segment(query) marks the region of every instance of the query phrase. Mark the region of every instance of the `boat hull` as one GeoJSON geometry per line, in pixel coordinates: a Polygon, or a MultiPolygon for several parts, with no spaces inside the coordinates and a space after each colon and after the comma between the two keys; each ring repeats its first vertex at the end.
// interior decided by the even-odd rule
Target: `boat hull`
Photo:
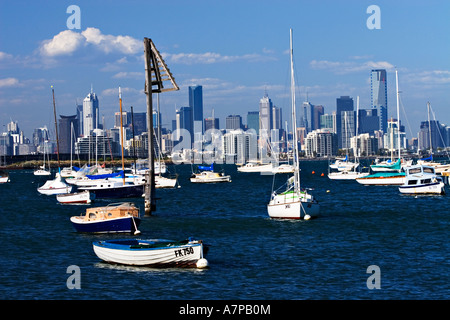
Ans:
{"type": "Polygon", "coordinates": [[[416,195],[421,194],[445,194],[445,187],[443,182],[438,182],[434,183],[422,185],[408,186],[400,186],[399,189],[400,193],[405,194],[412,194],[416,195]]]}
{"type": "Polygon", "coordinates": [[[127,217],[122,217],[114,219],[109,219],[101,221],[86,221],[81,217],[71,217],[70,219],[74,228],[77,232],[84,233],[130,233],[135,232],[141,223],[141,219],[136,217],[129,216],[127,217]]]}
{"type": "Polygon", "coordinates": [[[365,173],[350,171],[342,171],[338,172],[333,172],[328,175],[328,178],[332,180],[354,180],[358,178],[364,177],[369,175],[369,173],[365,173]]]}
{"type": "Polygon", "coordinates": [[[241,166],[237,168],[237,171],[242,172],[258,172],[273,173],[273,171],[274,169],[272,164],[266,164],[264,165],[247,165],[241,166]]]}
{"type": "Polygon", "coordinates": [[[297,197],[289,198],[289,196],[281,195],[277,195],[268,203],[268,213],[271,218],[278,219],[303,219],[306,217],[310,218],[314,218],[318,216],[320,212],[320,207],[318,202],[314,201],[299,201],[297,197]]]}
{"type": "Polygon", "coordinates": [[[200,242],[181,244],[180,245],[174,244],[172,246],[168,240],[142,240],[130,239],[126,240],[96,241],[92,245],[95,253],[102,261],[110,263],[134,266],[169,267],[195,267],[197,262],[203,258],[203,244],[200,242]],[[166,243],[166,246],[151,246],[156,242],[166,243]]]}
{"type": "Polygon", "coordinates": [[[115,198],[135,198],[140,197],[144,194],[144,190],[145,186],[143,185],[113,185],[101,187],[97,186],[84,187],[80,187],[77,189],[81,191],[86,190],[94,194],[96,199],[115,198]]]}
{"type": "Polygon", "coordinates": [[[406,179],[405,175],[378,175],[374,174],[376,175],[370,175],[365,177],[357,178],[356,181],[361,184],[366,185],[402,185],[404,184],[406,179]]]}
{"type": "Polygon", "coordinates": [[[72,193],[55,195],[58,202],[65,204],[88,204],[92,202],[95,198],[95,194],[92,194],[88,191],[82,191],[84,192],[72,193]]]}

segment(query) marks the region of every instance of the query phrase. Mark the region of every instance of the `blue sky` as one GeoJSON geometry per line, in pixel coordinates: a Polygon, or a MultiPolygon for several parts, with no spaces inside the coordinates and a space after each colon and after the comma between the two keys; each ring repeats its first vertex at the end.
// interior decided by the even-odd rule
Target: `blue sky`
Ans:
{"type": "Polygon", "coordinates": [[[370,69],[387,68],[389,116],[396,116],[395,67],[399,72],[399,83],[401,94],[401,117],[409,137],[417,135],[420,122],[427,119],[426,102],[430,102],[436,117],[441,123],[450,124],[450,1],[386,1],[382,0],[302,1],[229,0],[225,1],[153,1],[0,1],[0,126],[14,120],[30,139],[34,128],[54,125],[51,86],[55,88],[58,115],[74,115],[76,100],[80,103],[92,86],[99,97],[100,111],[107,127],[113,126],[113,113],[119,111],[118,86],[122,87],[124,109],[145,112],[143,38],[150,37],[162,55],[180,87],[180,91],[163,93],[160,98],[163,123],[169,127],[177,108],[188,105],[188,85],[203,85],[205,118],[211,116],[213,108],[223,127],[227,114],[241,114],[245,124],[247,111],[258,111],[260,99],[266,90],[274,105],[283,108],[284,121],[289,119],[289,28],[294,29],[294,56],[298,107],[308,94],[310,103],[325,106],[325,114],[336,110],[336,98],[344,94],[360,100],[360,108],[370,108],[370,69]],[[78,5],[81,11],[81,29],[69,30],[66,23],[71,14],[65,13],[69,5],[78,5]],[[371,14],[365,11],[371,4],[380,7],[381,29],[368,30],[366,23],[371,14]]]}

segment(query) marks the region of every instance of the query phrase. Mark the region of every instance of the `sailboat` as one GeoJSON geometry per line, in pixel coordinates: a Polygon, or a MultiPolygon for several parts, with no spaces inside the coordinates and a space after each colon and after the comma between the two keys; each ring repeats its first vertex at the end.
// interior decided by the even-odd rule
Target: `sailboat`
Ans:
{"type": "MultiPolygon", "coordinates": [[[[120,133],[121,133],[122,167],[122,179],[114,181],[101,177],[98,179],[91,180],[88,185],[82,186],[78,186],[78,190],[87,190],[94,194],[96,199],[107,198],[130,198],[141,197],[144,193],[144,184],[137,184],[130,182],[125,182],[124,167],[123,135],[122,117],[120,117],[121,121],[121,128],[120,133]]],[[[122,114],[122,101],[121,88],[119,87],[120,114],[122,114]]],[[[112,174],[105,174],[108,175],[114,175],[112,174]]]]}
{"type": "Polygon", "coordinates": [[[295,98],[295,85],[293,61],[293,48],[292,29],[290,29],[290,52],[291,74],[291,94],[292,112],[293,134],[293,160],[294,172],[287,182],[287,187],[285,191],[280,193],[272,192],[271,200],[268,204],[268,213],[271,218],[284,219],[303,219],[307,220],[314,217],[318,216],[320,209],[319,204],[311,194],[309,194],[307,190],[302,190],[300,184],[300,172],[298,154],[298,141],[296,121],[295,98]]]}
{"type": "Polygon", "coordinates": [[[450,164],[448,163],[441,163],[433,161],[433,155],[432,151],[433,149],[432,144],[431,129],[430,112],[431,106],[429,102],[427,104],[428,118],[428,122],[430,150],[430,156],[427,158],[421,159],[417,161],[417,164],[422,165],[430,166],[434,167],[436,173],[442,175],[443,173],[448,175],[450,172],[450,164]]]}
{"type": "Polygon", "coordinates": [[[50,180],[46,181],[44,185],[38,188],[37,191],[42,194],[49,195],[53,195],[69,193],[72,191],[73,186],[66,183],[64,179],[61,176],[60,172],[59,145],[59,140],[57,126],[56,109],[54,91],[53,86],[51,86],[52,90],[53,102],[53,107],[55,124],[57,147],[58,167],[58,171],[54,180],[50,180]]]}
{"type": "MultiPolygon", "coordinates": [[[[370,175],[363,177],[357,178],[356,181],[361,184],[368,185],[403,185],[407,176],[402,168],[401,152],[400,135],[399,99],[398,80],[398,73],[396,69],[396,79],[397,101],[397,116],[398,138],[398,159],[393,166],[389,166],[387,169],[382,172],[376,172],[370,175]]],[[[375,169],[371,166],[372,171],[375,169]]]]}
{"type": "MultiPolygon", "coordinates": [[[[355,162],[348,162],[348,153],[345,158],[343,163],[340,164],[336,163],[340,160],[336,160],[335,164],[329,166],[328,178],[332,180],[355,180],[356,178],[363,177],[369,175],[369,172],[362,172],[359,161],[357,155],[355,155],[355,162]],[[339,171],[333,171],[330,169],[336,169],[339,171]]],[[[345,126],[346,128],[345,131],[347,135],[347,115],[345,112],[345,126]]],[[[357,98],[357,115],[359,108],[359,95],[357,98]]],[[[358,119],[357,122],[357,127],[356,131],[358,134],[358,119]]],[[[348,148],[345,149],[348,150],[348,148]]],[[[357,154],[357,152],[354,153],[357,154]]]]}
{"type": "MultiPolygon", "coordinates": [[[[10,182],[9,175],[8,171],[0,170],[0,183],[6,183],[10,182]]],[[[3,148],[4,156],[5,154],[4,160],[5,158],[4,165],[5,167],[6,165],[6,152],[5,148],[3,148]]],[[[1,163],[1,159],[0,157],[0,161],[1,163]]]]}
{"type": "Polygon", "coordinates": [[[46,155],[48,159],[48,154],[46,151],[47,140],[44,143],[44,152],[43,161],[43,165],[38,168],[40,169],[37,169],[32,173],[36,176],[47,176],[51,175],[51,173],[49,169],[46,169],[45,163],[46,157],[46,155]]]}

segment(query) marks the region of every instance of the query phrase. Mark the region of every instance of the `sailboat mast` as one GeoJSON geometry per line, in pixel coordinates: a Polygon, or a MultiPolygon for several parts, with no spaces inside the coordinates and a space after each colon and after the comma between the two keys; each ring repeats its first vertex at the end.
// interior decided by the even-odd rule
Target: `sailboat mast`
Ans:
{"type": "Polygon", "coordinates": [[[431,103],[427,102],[427,108],[428,118],[429,134],[430,150],[430,154],[431,156],[433,152],[432,147],[431,129],[430,112],[430,104],[431,103]]]}
{"type": "Polygon", "coordinates": [[[296,124],[295,96],[295,80],[294,76],[293,55],[293,31],[294,30],[290,29],[290,54],[291,76],[291,93],[292,113],[292,117],[293,139],[293,154],[294,176],[294,188],[297,189],[299,182],[299,174],[298,151],[298,140],[296,124]]]}
{"type": "Polygon", "coordinates": [[[399,99],[398,80],[398,72],[396,69],[396,79],[397,97],[397,124],[398,148],[398,158],[401,159],[401,153],[400,136],[400,124],[399,105],[399,99]]]}
{"type": "Polygon", "coordinates": [[[121,142],[122,160],[123,181],[124,186],[125,184],[124,165],[124,152],[123,147],[124,149],[123,140],[123,125],[122,106],[122,99],[121,92],[121,88],[119,85],[119,95],[120,113],[120,124],[121,142]]]}
{"type": "Polygon", "coordinates": [[[57,155],[58,167],[60,171],[60,166],[59,149],[59,140],[58,133],[57,122],[56,111],[55,98],[53,86],[51,86],[52,90],[53,102],[54,118],[55,122],[55,130],[56,134],[57,148],[57,155]]]}

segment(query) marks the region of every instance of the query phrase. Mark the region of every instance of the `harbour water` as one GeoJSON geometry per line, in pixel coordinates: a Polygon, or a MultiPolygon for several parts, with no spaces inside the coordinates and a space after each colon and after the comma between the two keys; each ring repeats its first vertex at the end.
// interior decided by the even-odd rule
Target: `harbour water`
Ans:
{"type": "MultiPolygon", "coordinates": [[[[144,217],[140,227],[140,238],[161,238],[179,240],[192,236],[211,245],[208,255],[209,269],[166,269],[140,268],[109,265],[100,261],[93,251],[92,242],[97,239],[136,237],[132,235],[92,235],[76,233],[68,219],[85,211],[86,205],[59,205],[54,196],[40,195],[36,190],[40,182],[29,169],[10,172],[11,183],[0,185],[1,208],[0,299],[29,300],[33,299],[44,300],[133,300],[138,299],[161,300],[290,300],[299,299],[316,300],[355,299],[398,300],[409,299],[445,300],[450,298],[448,233],[450,220],[450,189],[446,186],[447,196],[402,196],[396,186],[363,186],[354,181],[332,181],[327,178],[327,161],[303,161],[301,165],[302,186],[311,188],[321,205],[321,217],[308,221],[279,221],[268,218],[266,206],[272,190],[273,176],[237,172],[235,165],[217,165],[216,169],[223,170],[232,177],[232,183],[211,184],[190,184],[191,165],[178,165],[170,168],[179,175],[180,189],[157,190],[157,211],[150,217],[144,217]],[[67,282],[70,275],[69,266],[78,266],[80,271],[80,289],[69,289],[67,282]],[[369,288],[369,266],[378,266],[379,288],[369,288]]],[[[286,176],[276,176],[275,185],[281,185],[286,176]]],[[[143,210],[143,199],[132,199],[137,204],[143,210]]],[[[109,201],[96,201],[91,206],[101,206],[109,201]]]]}

